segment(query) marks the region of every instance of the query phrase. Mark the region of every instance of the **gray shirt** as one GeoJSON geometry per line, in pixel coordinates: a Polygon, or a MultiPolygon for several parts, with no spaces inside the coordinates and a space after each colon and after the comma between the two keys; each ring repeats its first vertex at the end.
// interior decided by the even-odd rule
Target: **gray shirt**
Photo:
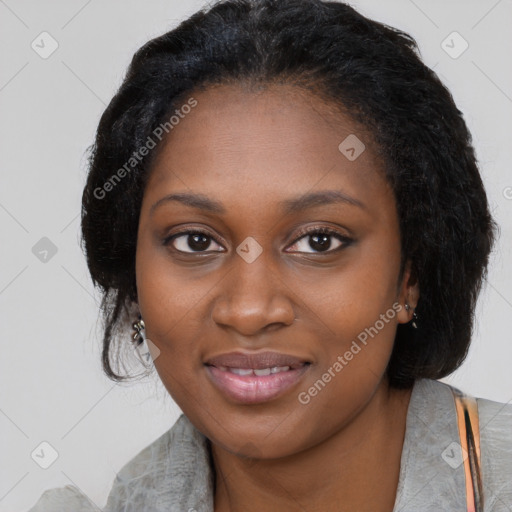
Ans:
{"type": "MultiPolygon", "coordinates": [[[[393,512],[466,511],[466,492],[464,468],[460,446],[455,405],[450,386],[435,380],[420,379],[415,382],[408,408],[404,443],[402,451],[399,481],[393,512]]],[[[214,512],[214,475],[208,447],[209,440],[192,425],[183,413],[173,427],[140,452],[121,469],[114,482],[103,512],[214,512]]],[[[512,404],[504,404],[484,399],[477,399],[480,425],[484,512],[512,512],[512,404]]],[[[100,510],[73,486],[47,490],[28,512],[58,512],[70,510],[84,512],[100,510]]]]}

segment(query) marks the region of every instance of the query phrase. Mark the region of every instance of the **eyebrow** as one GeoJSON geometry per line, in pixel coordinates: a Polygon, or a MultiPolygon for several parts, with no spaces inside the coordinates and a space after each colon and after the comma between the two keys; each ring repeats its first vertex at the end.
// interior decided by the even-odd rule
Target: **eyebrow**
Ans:
{"type": "Polygon", "coordinates": [[[338,190],[323,190],[325,191],[311,192],[303,195],[297,198],[286,200],[282,203],[284,213],[287,214],[295,213],[315,206],[339,203],[349,204],[364,209],[367,207],[359,200],[350,196],[343,192],[338,190]]]}
{"type": "MultiPolygon", "coordinates": [[[[342,203],[356,206],[365,210],[366,206],[361,201],[346,194],[338,190],[323,190],[325,191],[311,192],[295,198],[285,200],[280,203],[284,215],[288,215],[317,206],[338,203],[342,203]]],[[[179,202],[185,205],[211,213],[221,214],[225,214],[226,210],[220,202],[211,199],[204,195],[195,193],[174,193],[164,196],[151,206],[149,214],[152,215],[156,209],[164,203],[173,202],[179,202]]]]}

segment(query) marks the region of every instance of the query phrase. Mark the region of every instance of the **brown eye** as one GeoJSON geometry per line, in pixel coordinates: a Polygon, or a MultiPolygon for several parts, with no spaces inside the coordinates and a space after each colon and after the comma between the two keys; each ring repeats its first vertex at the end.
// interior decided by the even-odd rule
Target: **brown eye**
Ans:
{"type": "MultiPolygon", "coordinates": [[[[164,241],[164,245],[168,245],[170,244],[178,251],[186,253],[203,252],[209,249],[212,244],[222,247],[215,242],[212,236],[207,233],[200,231],[186,231],[184,232],[177,233],[169,237],[164,241]]],[[[222,252],[221,250],[216,252],[222,252]]]]}
{"type": "Polygon", "coordinates": [[[353,240],[332,229],[324,227],[319,228],[310,228],[302,232],[301,237],[297,239],[291,247],[294,252],[313,253],[318,253],[333,252],[345,246],[349,245],[353,240]],[[332,246],[337,243],[338,245],[332,246]]]}

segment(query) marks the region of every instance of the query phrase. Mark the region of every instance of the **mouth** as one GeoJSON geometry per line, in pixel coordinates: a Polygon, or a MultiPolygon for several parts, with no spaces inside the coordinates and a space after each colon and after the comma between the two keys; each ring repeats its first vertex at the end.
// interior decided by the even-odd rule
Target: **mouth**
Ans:
{"type": "Polygon", "coordinates": [[[228,354],[224,354],[210,359],[204,363],[209,377],[214,386],[227,398],[237,403],[252,404],[267,402],[279,397],[294,387],[308,370],[311,365],[311,361],[291,355],[272,352],[267,352],[250,354],[233,352],[228,354]]]}
{"type": "Polygon", "coordinates": [[[254,353],[234,352],[226,353],[215,356],[207,360],[204,364],[220,368],[239,369],[264,370],[268,369],[289,367],[289,369],[296,369],[307,363],[311,363],[307,359],[289,354],[269,351],[254,353]]]}
{"type": "MultiPolygon", "coordinates": [[[[263,376],[289,371],[291,369],[298,369],[296,368],[292,368],[289,366],[277,366],[257,369],[249,368],[238,368],[222,366],[218,366],[217,368],[222,371],[226,371],[237,375],[244,376],[250,375],[263,376]]],[[[304,363],[305,365],[310,363],[304,363]]]]}

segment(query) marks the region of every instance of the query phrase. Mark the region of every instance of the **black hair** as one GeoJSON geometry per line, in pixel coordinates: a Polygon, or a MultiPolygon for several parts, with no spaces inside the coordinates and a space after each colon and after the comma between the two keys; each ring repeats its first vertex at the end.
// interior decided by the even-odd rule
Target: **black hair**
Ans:
{"type": "Polygon", "coordinates": [[[490,214],[469,131],[451,95],[434,72],[423,63],[415,39],[400,30],[366,18],[345,3],[316,0],[227,0],[217,2],[192,15],[176,28],[146,43],[135,53],[122,84],[101,117],[89,161],[89,171],[82,199],[82,241],[93,283],[102,290],[103,345],[102,358],[103,370],[109,378],[120,381],[128,378],[113,371],[113,343],[124,343],[136,308],[135,255],[139,214],[145,185],[156,150],[146,158],[130,160],[191,93],[215,84],[290,84],[307,89],[343,109],[372,135],[396,200],[401,236],[402,268],[409,259],[421,292],[417,308],[418,330],[407,324],[399,324],[387,372],[391,387],[409,388],[418,377],[440,379],[458,368],[467,355],[472,334],[475,305],[486,271],[497,227],[490,214]]]}

